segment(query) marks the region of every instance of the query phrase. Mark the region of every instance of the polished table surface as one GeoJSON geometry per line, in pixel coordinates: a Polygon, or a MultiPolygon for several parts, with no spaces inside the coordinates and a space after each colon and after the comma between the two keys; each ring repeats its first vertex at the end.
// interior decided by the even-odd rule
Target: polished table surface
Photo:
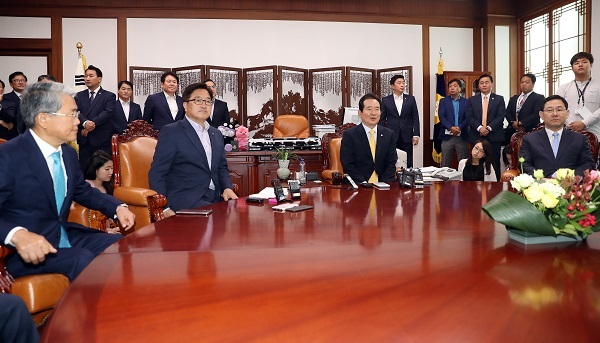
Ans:
{"type": "Polygon", "coordinates": [[[480,206],[507,186],[501,183],[445,182],[418,190],[398,188],[395,184],[390,190],[362,189],[354,191],[339,187],[313,184],[303,189],[301,203],[313,205],[314,209],[296,213],[275,213],[271,204],[247,205],[243,199],[211,205],[214,212],[211,216],[175,216],[150,225],[126,237],[95,259],[71,285],[45,329],[43,342],[348,342],[591,342],[600,340],[600,234],[593,235],[580,245],[527,248],[509,241],[504,227],[494,222],[481,212],[480,206]]]}

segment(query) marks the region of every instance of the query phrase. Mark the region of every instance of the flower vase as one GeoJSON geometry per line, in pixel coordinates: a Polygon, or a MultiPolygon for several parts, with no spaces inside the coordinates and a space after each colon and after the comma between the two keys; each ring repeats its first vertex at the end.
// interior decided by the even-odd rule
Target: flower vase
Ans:
{"type": "Polygon", "coordinates": [[[560,235],[554,236],[549,236],[541,235],[516,229],[509,226],[506,226],[510,240],[518,242],[525,245],[540,244],[568,244],[573,243],[582,242],[583,239],[579,236],[575,237],[560,235]]]}
{"type": "Polygon", "coordinates": [[[276,172],[279,179],[283,180],[287,180],[291,172],[290,171],[288,167],[289,167],[289,160],[278,160],[278,163],[279,167],[276,172]]]}

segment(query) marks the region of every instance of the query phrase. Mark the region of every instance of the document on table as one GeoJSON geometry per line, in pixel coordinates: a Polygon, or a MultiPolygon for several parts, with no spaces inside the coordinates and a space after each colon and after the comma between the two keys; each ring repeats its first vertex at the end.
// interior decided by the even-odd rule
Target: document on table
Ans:
{"type": "MultiPolygon", "coordinates": [[[[248,197],[256,198],[267,199],[271,198],[275,198],[275,194],[274,189],[273,187],[266,187],[258,193],[256,194],[252,194],[248,197]]],[[[288,195],[288,189],[283,187],[283,191],[286,196],[288,195]]]]}

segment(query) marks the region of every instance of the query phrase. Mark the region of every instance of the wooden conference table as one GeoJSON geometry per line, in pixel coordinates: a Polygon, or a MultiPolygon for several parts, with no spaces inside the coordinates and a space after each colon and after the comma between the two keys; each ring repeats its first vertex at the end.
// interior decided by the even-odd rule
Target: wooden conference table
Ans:
{"type": "Polygon", "coordinates": [[[455,342],[592,342],[600,338],[600,234],[593,235],[579,246],[527,248],[508,241],[505,229],[481,213],[480,206],[507,186],[501,183],[447,182],[419,190],[401,189],[394,185],[391,190],[361,189],[357,191],[313,184],[302,190],[302,204],[312,204],[315,209],[297,213],[274,213],[269,205],[247,205],[243,199],[212,205],[213,216],[175,216],[148,226],[126,237],[94,260],[72,284],[59,304],[45,330],[42,342],[455,342]]]}

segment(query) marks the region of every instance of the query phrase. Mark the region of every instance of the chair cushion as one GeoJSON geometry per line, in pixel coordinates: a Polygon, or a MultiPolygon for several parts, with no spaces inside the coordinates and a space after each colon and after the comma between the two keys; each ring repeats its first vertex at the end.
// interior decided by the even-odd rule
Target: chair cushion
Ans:
{"type": "Polygon", "coordinates": [[[119,146],[121,185],[126,186],[145,188],[149,188],[148,174],[153,158],[157,142],[156,138],[150,137],[138,137],[129,142],[120,143],[119,146]]]}
{"type": "Polygon", "coordinates": [[[17,278],[12,285],[11,293],[22,298],[28,308],[30,313],[34,314],[46,310],[52,309],[61,297],[64,292],[69,286],[69,282],[67,277],[61,274],[37,274],[17,278]]]}
{"type": "Polygon", "coordinates": [[[285,115],[281,115],[276,118],[274,125],[273,137],[276,138],[286,137],[307,138],[310,134],[308,126],[308,122],[307,118],[301,115],[296,115],[289,114],[285,115]]]}

